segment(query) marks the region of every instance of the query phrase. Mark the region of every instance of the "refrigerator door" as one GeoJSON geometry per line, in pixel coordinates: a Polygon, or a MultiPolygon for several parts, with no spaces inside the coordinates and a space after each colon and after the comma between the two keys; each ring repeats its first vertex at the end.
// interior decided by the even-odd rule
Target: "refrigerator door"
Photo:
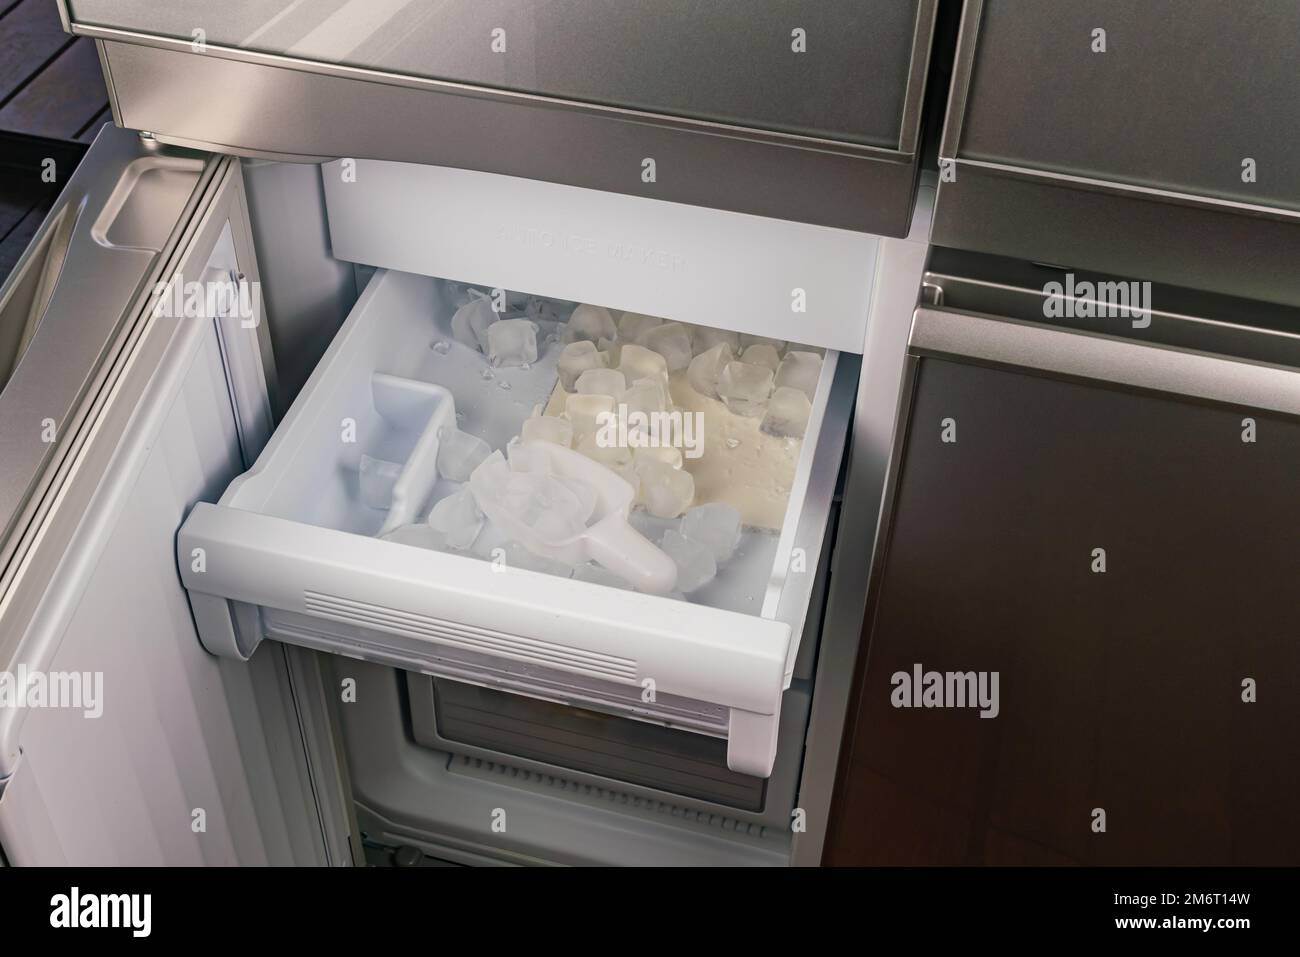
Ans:
{"type": "Polygon", "coordinates": [[[1300,460],[1300,342],[1294,311],[1199,295],[1130,323],[1092,316],[1046,325],[1030,270],[1021,280],[928,275],[945,307],[919,309],[914,319],[900,421],[871,577],[866,621],[823,860],[831,864],[1276,864],[1296,859],[1300,842],[1293,806],[1300,752],[1293,702],[1296,698],[1300,503],[1293,491],[1300,460]]]}
{"type": "Polygon", "coordinates": [[[651,6],[595,0],[412,3],[407,0],[338,0],[309,4],[267,0],[228,5],[72,0],[62,5],[69,30],[100,39],[117,122],[174,140],[254,155],[374,158],[474,169],[898,236],[906,235],[913,201],[924,91],[938,0],[833,0],[799,8],[775,2],[668,0],[651,6]]]}
{"type": "Polygon", "coordinates": [[[0,299],[34,328],[0,401],[6,467],[23,461],[36,471],[6,474],[7,529],[0,592],[0,690],[9,706],[0,709],[0,842],[9,861],[20,864],[326,863],[346,858],[346,844],[321,822],[329,792],[312,793],[321,758],[309,758],[296,697],[304,692],[293,662],[280,654],[235,667],[202,651],[175,564],[175,532],[196,501],[211,499],[256,456],[271,430],[256,268],[237,164],[228,159],[160,147],[110,126],[101,133],[0,299]],[[34,269],[47,278],[42,309],[22,293],[34,269]],[[252,289],[251,296],[204,297],[202,291],[252,289]]]}

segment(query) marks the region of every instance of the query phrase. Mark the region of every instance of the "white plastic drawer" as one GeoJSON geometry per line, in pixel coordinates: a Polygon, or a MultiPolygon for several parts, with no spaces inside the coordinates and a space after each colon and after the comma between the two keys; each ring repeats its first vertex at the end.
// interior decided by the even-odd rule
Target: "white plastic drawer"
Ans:
{"type": "Polygon", "coordinates": [[[783,525],[770,533],[746,530],[736,558],[690,600],[657,596],[505,566],[477,546],[468,554],[426,550],[374,537],[386,514],[360,503],[356,469],[362,453],[398,462],[416,445],[418,434],[400,429],[394,409],[435,383],[453,393],[463,427],[501,449],[555,384],[554,348],[530,369],[501,370],[485,379],[483,358],[450,339],[451,293],[447,282],[383,269],[373,279],[254,468],[234,482],[216,505],[197,505],[178,535],[179,563],[204,644],[214,653],[245,659],[267,638],[727,738],[729,767],[751,775],[771,774],[782,693],[789,683],[820,556],[856,385],[856,360],[827,351],[806,436],[799,449],[783,525]]]}

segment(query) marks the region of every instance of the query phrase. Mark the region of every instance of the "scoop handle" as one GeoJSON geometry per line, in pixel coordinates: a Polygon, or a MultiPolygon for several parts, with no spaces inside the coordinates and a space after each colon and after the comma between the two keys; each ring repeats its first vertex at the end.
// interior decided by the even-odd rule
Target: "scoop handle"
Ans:
{"type": "Polygon", "coordinates": [[[640,592],[663,595],[671,592],[676,583],[677,569],[672,559],[624,520],[599,522],[588,529],[586,536],[589,555],[592,559],[630,583],[640,592]]]}

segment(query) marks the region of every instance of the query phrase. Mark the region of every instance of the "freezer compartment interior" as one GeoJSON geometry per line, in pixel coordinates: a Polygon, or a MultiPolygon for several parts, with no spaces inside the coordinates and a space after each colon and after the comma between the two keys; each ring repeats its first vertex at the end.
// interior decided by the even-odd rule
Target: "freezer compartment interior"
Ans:
{"type": "MultiPolygon", "coordinates": [[[[532,315],[537,338],[537,360],[518,367],[494,365],[451,322],[472,292],[459,283],[380,269],[255,467],[233,483],[218,505],[197,507],[181,532],[181,558],[202,550],[202,570],[181,561],[201,632],[209,650],[245,658],[267,637],[727,738],[731,769],[761,776],[770,772],[783,689],[789,684],[831,504],[855,383],[852,369],[832,350],[822,355],[803,439],[769,434],[762,414],[738,415],[691,389],[682,370],[669,375],[673,407],[699,418],[701,456],[682,456],[682,471],[694,473],[695,501],[723,502],[739,509],[745,522],[733,555],[719,564],[713,580],[687,593],[642,594],[601,563],[541,561],[492,520],[470,542],[452,543],[430,529],[428,514],[466,490],[446,474],[439,452],[452,432],[467,433],[513,461],[512,443],[537,412],[560,413],[568,391],[557,385],[557,362],[568,337],[564,320],[575,305],[508,294],[502,317],[532,315]],[[385,481],[395,480],[390,504],[385,481]]],[[[679,530],[681,518],[650,515],[640,504],[630,512],[630,524],[656,552],[679,530]]]]}

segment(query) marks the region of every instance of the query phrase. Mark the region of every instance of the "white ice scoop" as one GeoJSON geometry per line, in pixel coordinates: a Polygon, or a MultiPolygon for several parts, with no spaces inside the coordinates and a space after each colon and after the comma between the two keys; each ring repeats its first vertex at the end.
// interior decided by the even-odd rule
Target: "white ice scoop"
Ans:
{"type": "Polygon", "coordinates": [[[536,555],[575,565],[592,559],[643,592],[666,595],[675,587],[677,571],[674,560],[629,525],[628,516],[634,497],[634,488],[611,470],[573,450],[540,440],[520,443],[530,465],[528,472],[512,472],[498,451],[479,466],[470,477],[470,487],[481,510],[505,533],[536,555]],[[583,483],[595,492],[595,504],[586,526],[576,523],[529,521],[512,500],[511,475],[565,478],[583,483]],[[556,535],[557,526],[564,529],[556,535]]]}
{"type": "Polygon", "coordinates": [[[442,430],[455,427],[456,419],[454,398],[448,389],[436,384],[398,378],[382,373],[372,375],[372,392],[376,410],[388,421],[407,428],[423,427],[420,436],[393,486],[390,511],[377,535],[382,536],[400,527],[413,523],[429,497],[437,480],[437,462],[442,430]]]}

